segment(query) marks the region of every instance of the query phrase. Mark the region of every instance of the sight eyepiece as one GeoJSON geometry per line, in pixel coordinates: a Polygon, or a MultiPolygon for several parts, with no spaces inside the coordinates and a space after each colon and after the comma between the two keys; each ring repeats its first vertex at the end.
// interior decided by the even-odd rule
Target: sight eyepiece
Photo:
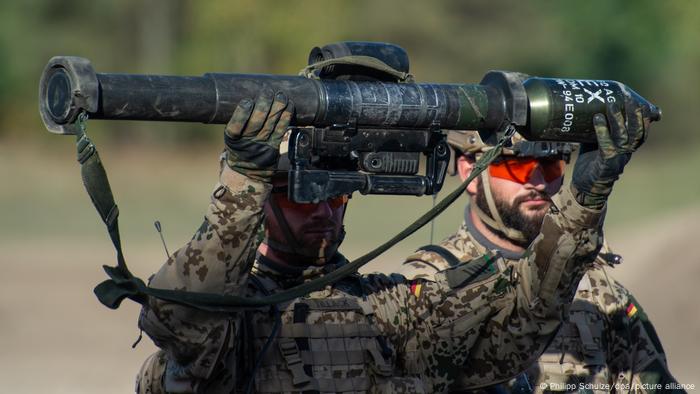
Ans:
{"type": "Polygon", "coordinates": [[[70,94],[70,80],[65,70],[61,68],[56,68],[51,71],[48,79],[47,86],[46,105],[52,118],[56,123],[63,124],[67,122],[70,114],[71,105],[70,94]]]}
{"type": "Polygon", "coordinates": [[[58,56],[51,59],[45,68],[40,81],[39,98],[39,110],[45,125],[50,132],[61,134],[75,134],[75,121],[79,113],[83,110],[92,113],[98,111],[99,87],[97,76],[92,66],[88,60],[80,57],[58,56]]]}

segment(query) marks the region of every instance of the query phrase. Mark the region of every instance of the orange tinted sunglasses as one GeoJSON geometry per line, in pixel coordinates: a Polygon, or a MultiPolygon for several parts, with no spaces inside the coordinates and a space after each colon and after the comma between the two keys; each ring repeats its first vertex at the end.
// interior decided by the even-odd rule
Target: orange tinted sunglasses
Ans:
{"type": "Polygon", "coordinates": [[[509,157],[508,158],[500,159],[490,164],[488,168],[491,176],[500,178],[523,184],[527,183],[530,178],[537,167],[541,169],[546,182],[552,182],[564,174],[564,160],[552,157],[542,158],[525,157],[527,158],[509,157]]]}
{"type": "MultiPolygon", "coordinates": [[[[277,186],[272,189],[273,196],[280,207],[284,209],[293,209],[301,212],[308,213],[315,211],[320,203],[297,203],[290,200],[287,196],[287,186],[277,186]]],[[[349,195],[342,195],[326,200],[325,201],[331,209],[337,209],[345,205],[349,200],[349,195]]]]}

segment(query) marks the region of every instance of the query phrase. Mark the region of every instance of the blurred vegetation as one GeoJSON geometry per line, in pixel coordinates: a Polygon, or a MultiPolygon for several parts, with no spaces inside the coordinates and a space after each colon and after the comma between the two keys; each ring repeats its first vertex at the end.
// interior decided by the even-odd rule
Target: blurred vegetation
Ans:
{"type": "MultiPolygon", "coordinates": [[[[677,146],[678,139],[696,145],[700,139],[686,116],[699,107],[700,48],[697,44],[700,22],[700,6],[697,2],[640,0],[633,3],[609,1],[565,2],[550,0],[523,2],[501,0],[465,2],[456,0],[428,2],[411,0],[371,1],[256,1],[252,0],[195,2],[191,0],[91,0],[30,0],[0,2],[0,137],[18,137],[47,141],[48,133],[26,133],[27,129],[42,131],[36,104],[39,76],[49,58],[56,55],[75,55],[89,58],[98,72],[181,74],[199,75],[211,71],[294,74],[305,65],[310,48],[341,40],[369,40],[395,42],[408,50],[413,72],[419,81],[446,82],[478,82],[488,69],[508,69],[543,76],[613,79],[626,83],[664,109],[664,121],[656,127],[648,149],[677,146]]],[[[121,130],[117,133],[106,133],[106,139],[123,142],[218,143],[218,130],[195,124],[161,124],[93,122],[96,130],[121,130]],[[168,130],[163,132],[143,133],[145,129],[168,130]]]]}
{"type": "MultiPolygon", "coordinates": [[[[77,233],[88,223],[94,223],[96,235],[104,237],[77,176],[72,143],[45,132],[37,112],[38,79],[50,56],[71,55],[88,57],[98,72],[198,75],[208,72],[268,73],[294,74],[306,64],[308,53],[315,46],[343,40],[388,41],[404,46],[411,60],[412,71],[420,82],[478,82],[489,69],[514,70],[541,76],[612,79],[626,83],[664,110],[664,120],[656,125],[636,164],[630,167],[613,202],[609,222],[616,223],[695,203],[700,193],[700,181],[695,173],[700,166],[696,151],[700,144],[691,116],[700,106],[699,86],[700,48],[697,44],[700,22],[699,2],[641,0],[633,3],[606,1],[569,2],[546,0],[524,2],[493,0],[487,2],[394,0],[386,1],[291,1],[255,0],[197,2],[190,0],[92,0],[0,1],[0,180],[16,180],[14,185],[0,189],[0,200],[7,209],[3,211],[1,235],[6,239],[77,233]],[[47,220],[39,224],[25,220],[38,205],[46,210],[47,220]],[[48,178],[40,163],[50,163],[52,177],[48,178]]],[[[142,221],[132,227],[124,216],[123,233],[133,233],[137,240],[152,232],[152,220],[162,218],[185,239],[201,217],[201,210],[216,173],[216,156],[221,146],[221,127],[213,125],[135,122],[110,122],[90,121],[90,133],[102,151],[123,211],[142,221]]],[[[373,230],[357,233],[356,240],[369,243],[407,225],[406,210],[388,210],[393,204],[381,196],[353,200],[363,214],[350,215],[347,226],[373,230]],[[373,226],[377,211],[383,213],[385,226],[373,226]]],[[[462,219],[458,204],[440,219],[437,238],[451,231],[462,219]]],[[[403,198],[412,213],[430,205],[430,199],[403,198]]],[[[422,230],[421,240],[410,243],[426,243],[428,230],[422,230]]]]}

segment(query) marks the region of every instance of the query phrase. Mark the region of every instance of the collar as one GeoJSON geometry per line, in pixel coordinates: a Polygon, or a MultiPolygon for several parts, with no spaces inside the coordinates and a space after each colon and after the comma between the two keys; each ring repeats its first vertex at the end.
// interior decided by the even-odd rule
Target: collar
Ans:
{"type": "Polygon", "coordinates": [[[487,249],[497,252],[505,258],[512,260],[518,260],[522,258],[525,252],[520,253],[504,249],[502,247],[498,246],[486,238],[475,226],[470,213],[471,208],[469,204],[465,207],[464,218],[464,226],[469,234],[471,234],[475,241],[487,249]]]}
{"type": "Polygon", "coordinates": [[[346,258],[340,253],[336,253],[329,262],[321,266],[315,266],[297,267],[278,263],[258,253],[255,260],[252,271],[254,274],[270,278],[277,282],[281,287],[286,288],[310,281],[314,279],[325,275],[348,263],[346,258]]]}

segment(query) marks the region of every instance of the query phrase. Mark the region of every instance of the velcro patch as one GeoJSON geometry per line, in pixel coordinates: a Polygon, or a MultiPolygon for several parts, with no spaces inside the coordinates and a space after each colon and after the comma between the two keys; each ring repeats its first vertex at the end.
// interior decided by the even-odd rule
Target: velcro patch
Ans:
{"type": "Polygon", "coordinates": [[[461,264],[457,266],[444,271],[449,287],[453,289],[465,286],[467,284],[482,281],[498,273],[498,270],[496,266],[496,258],[494,255],[486,254],[478,258],[461,264]]]}

